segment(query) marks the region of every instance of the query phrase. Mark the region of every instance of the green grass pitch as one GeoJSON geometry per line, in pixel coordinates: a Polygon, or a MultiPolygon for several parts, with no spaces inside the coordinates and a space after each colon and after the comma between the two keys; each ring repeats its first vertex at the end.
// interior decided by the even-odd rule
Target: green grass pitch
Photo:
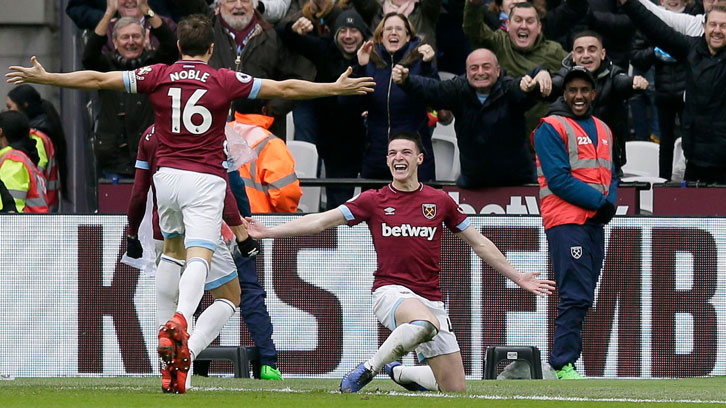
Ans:
{"type": "Polygon", "coordinates": [[[726,377],[661,380],[608,380],[592,379],[580,381],[533,380],[488,381],[467,381],[468,392],[463,394],[425,393],[409,393],[389,380],[379,377],[357,394],[342,394],[338,393],[339,379],[290,379],[280,382],[214,377],[210,378],[194,377],[194,388],[184,395],[161,394],[159,377],[114,377],[110,378],[21,378],[0,382],[0,407],[165,407],[169,408],[198,407],[220,408],[227,407],[372,407],[418,408],[423,407],[663,407],[693,407],[726,406],[726,377]]]}

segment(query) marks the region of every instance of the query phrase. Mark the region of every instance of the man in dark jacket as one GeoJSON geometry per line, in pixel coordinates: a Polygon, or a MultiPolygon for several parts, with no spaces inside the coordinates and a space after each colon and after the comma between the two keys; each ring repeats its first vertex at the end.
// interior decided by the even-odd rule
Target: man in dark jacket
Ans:
{"type": "MultiPolygon", "coordinates": [[[[139,139],[142,133],[154,120],[153,109],[146,95],[104,90],[99,90],[100,103],[94,148],[99,172],[106,178],[117,176],[133,178],[139,139]]],[[[89,36],[82,58],[82,64],[87,69],[105,72],[119,70],[132,70],[142,66],[160,63],[171,64],[177,60],[178,52],[176,45],[176,37],[157,14],[149,19],[152,33],[160,40],[160,47],[154,51],[146,51],[143,46],[145,30],[137,18],[125,17],[118,20],[115,24],[112,36],[114,47],[113,52],[102,52],[104,45],[107,41],[107,30],[116,13],[115,8],[109,8],[89,36]]],[[[146,4],[142,4],[142,12],[147,14],[150,10],[146,4]]]]}
{"type": "MultiPolygon", "coordinates": [[[[633,40],[630,56],[632,65],[642,72],[647,72],[653,65],[655,69],[654,81],[655,91],[655,102],[660,133],[659,150],[659,177],[670,180],[673,172],[673,157],[675,141],[680,132],[680,124],[683,120],[684,95],[686,86],[687,66],[685,62],[676,60],[660,48],[655,46],[642,33],[638,32],[633,40]],[[675,121],[678,117],[678,125],[675,121]]],[[[691,12],[695,14],[696,5],[688,5],[682,0],[668,2],[660,0],[665,8],[674,12],[691,12]],[[673,5],[683,7],[683,9],[674,8],[673,5]]]]}
{"type": "Polygon", "coordinates": [[[726,23],[726,7],[716,5],[705,15],[705,32],[703,37],[689,37],[675,31],[642,6],[638,1],[620,0],[624,9],[639,29],[659,47],[677,60],[687,62],[686,97],[683,116],[682,131],[683,150],[687,161],[685,176],[686,180],[722,184],[726,183],[726,100],[723,96],[723,89],[726,89],[726,62],[725,55],[726,45],[724,27],[726,23]]]}
{"type": "MultiPolygon", "coordinates": [[[[509,18],[509,27],[507,32],[501,30],[493,31],[487,27],[484,21],[484,10],[480,5],[483,0],[467,0],[464,10],[463,28],[473,47],[482,47],[492,50],[496,55],[501,65],[509,75],[524,75],[537,66],[543,66],[552,72],[560,68],[562,59],[568,54],[559,43],[546,39],[542,31],[542,25],[539,14],[532,4],[528,2],[520,2],[512,6],[509,18]]],[[[542,102],[531,109],[527,116],[527,130],[532,131],[546,111],[548,105],[542,102]]]]}
{"type": "MultiPolygon", "coordinates": [[[[316,82],[333,82],[349,67],[354,66],[357,61],[356,52],[363,42],[370,37],[370,32],[359,14],[352,8],[338,13],[333,28],[333,37],[321,37],[311,34],[313,30],[313,23],[305,17],[300,17],[296,22],[288,22],[280,31],[280,36],[285,44],[313,62],[317,70],[316,82]]],[[[314,101],[314,110],[319,132],[316,142],[318,154],[325,166],[325,175],[329,178],[356,178],[361,170],[363,155],[365,131],[362,117],[358,112],[339,105],[337,97],[319,98],[314,101]]],[[[336,208],[352,197],[354,192],[354,187],[326,187],[327,210],[336,208]]]]}
{"type": "Polygon", "coordinates": [[[584,31],[575,35],[572,52],[562,61],[563,67],[552,76],[553,88],[552,96],[562,95],[564,86],[564,76],[574,66],[583,66],[595,77],[597,94],[592,103],[594,115],[604,121],[612,130],[615,143],[614,150],[614,160],[618,171],[626,163],[625,142],[628,134],[627,113],[626,101],[636,92],[645,90],[648,86],[647,80],[641,76],[630,76],[606,57],[606,51],[603,47],[602,38],[599,34],[593,31],[584,31]]]}
{"type": "MultiPolygon", "coordinates": [[[[224,1],[217,1],[217,14],[211,16],[214,24],[214,52],[208,64],[215,68],[227,68],[256,77],[278,80],[291,79],[313,80],[314,76],[312,65],[298,54],[291,52],[280,40],[274,28],[266,22],[257,9],[258,0],[245,0],[236,2],[224,1]]],[[[295,105],[294,101],[274,99],[268,102],[264,114],[275,117],[275,121],[269,130],[284,140],[286,135],[286,115],[295,105]]]]}
{"type": "Polygon", "coordinates": [[[466,74],[446,81],[437,81],[417,75],[408,75],[408,70],[399,65],[394,68],[393,79],[407,93],[421,99],[435,108],[450,109],[456,117],[455,128],[461,163],[461,174],[457,181],[458,186],[464,188],[517,185],[536,182],[534,162],[529,152],[525,124],[525,112],[539,100],[533,91],[536,85],[550,78],[546,70],[537,68],[522,80],[502,75],[496,56],[490,50],[481,48],[473,51],[467,58],[466,64],[467,68],[466,74]]]}

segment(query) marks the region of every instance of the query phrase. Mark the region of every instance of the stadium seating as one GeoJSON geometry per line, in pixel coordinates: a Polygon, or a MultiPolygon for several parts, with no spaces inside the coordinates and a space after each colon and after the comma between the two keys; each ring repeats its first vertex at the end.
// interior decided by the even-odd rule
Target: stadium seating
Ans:
{"type": "Polygon", "coordinates": [[[432,135],[432,140],[436,169],[436,180],[441,181],[455,181],[460,173],[459,151],[457,146],[456,137],[454,129],[454,122],[448,125],[437,124],[432,135]]]}
{"type": "Polygon", "coordinates": [[[439,76],[440,80],[447,80],[456,77],[457,75],[453,73],[445,71],[439,71],[439,76]]]}
{"type": "MultiPolygon", "coordinates": [[[[667,182],[666,180],[659,177],[659,145],[653,142],[641,141],[628,141],[626,144],[626,154],[627,162],[622,168],[624,175],[621,181],[628,182],[646,182],[651,184],[667,182]]],[[[653,191],[650,187],[649,189],[640,191],[640,207],[641,213],[652,213],[653,209],[653,191]]]]}
{"type": "Polygon", "coordinates": [[[641,141],[628,141],[626,144],[626,156],[627,162],[622,168],[623,172],[626,177],[631,176],[643,176],[658,177],[659,173],[659,145],[653,142],[641,141]]]}
{"type": "Polygon", "coordinates": [[[286,118],[286,141],[288,142],[292,140],[294,140],[294,128],[295,130],[294,124],[293,115],[292,111],[291,111],[287,113],[286,118]]]}
{"type": "MultiPolygon", "coordinates": [[[[287,146],[295,161],[295,171],[298,178],[317,178],[318,162],[318,156],[316,146],[311,143],[302,141],[288,140],[287,146]]],[[[307,213],[319,211],[321,191],[321,187],[302,187],[303,194],[298,207],[299,211],[307,213]]]]}

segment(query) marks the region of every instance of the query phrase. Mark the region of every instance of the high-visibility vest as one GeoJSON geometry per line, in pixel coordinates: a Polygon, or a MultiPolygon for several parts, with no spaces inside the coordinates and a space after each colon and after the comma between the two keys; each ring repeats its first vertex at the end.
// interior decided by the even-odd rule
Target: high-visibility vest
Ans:
{"type": "Polygon", "coordinates": [[[19,212],[34,213],[48,213],[49,211],[46,200],[45,180],[43,175],[35,166],[28,156],[21,151],[16,150],[9,146],[0,150],[0,177],[15,200],[16,206],[19,212]]]}
{"type": "MultiPolygon", "coordinates": [[[[596,117],[592,117],[596,127],[598,141],[596,149],[588,135],[573,119],[556,115],[552,115],[540,119],[553,127],[561,137],[568,155],[572,176],[577,179],[582,181],[607,197],[612,179],[612,134],[608,126],[596,117]]],[[[536,158],[538,181],[540,188],[540,209],[545,229],[564,224],[584,224],[586,220],[594,216],[597,211],[586,209],[570,203],[555,195],[549,188],[537,154],[536,158]]],[[[534,143],[534,135],[536,131],[531,134],[534,143]]]]}
{"type": "Polygon", "coordinates": [[[242,115],[236,112],[235,117],[238,126],[234,126],[257,154],[258,158],[241,166],[239,172],[245,184],[245,188],[250,204],[250,208],[253,213],[293,213],[297,211],[299,201],[302,195],[300,184],[295,172],[295,162],[284,142],[266,129],[272,123],[266,118],[273,119],[263,115],[246,114],[242,115]]]}
{"type": "Polygon", "coordinates": [[[60,183],[58,177],[58,168],[54,146],[49,136],[36,129],[31,129],[29,136],[35,140],[40,159],[38,165],[39,169],[46,179],[46,200],[48,204],[50,212],[57,212],[59,205],[59,191],[60,183]]]}

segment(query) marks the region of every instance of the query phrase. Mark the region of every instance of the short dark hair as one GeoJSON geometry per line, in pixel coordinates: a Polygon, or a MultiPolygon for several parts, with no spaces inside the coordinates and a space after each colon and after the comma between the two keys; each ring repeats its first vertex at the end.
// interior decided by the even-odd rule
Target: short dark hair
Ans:
{"type": "Polygon", "coordinates": [[[426,152],[422,142],[422,140],[418,132],[402,131],[390,135],[388,139],[388,145],[394,140],[402,139],[411,141],[415,143],[417,150],[418,148],[419,153],[426,155],[426,152]]]}
{"type": "Polygon", "coordinates": [[[514,10],[518,8],[529,9],[531,9],[530,8],[535,10],[535,14],[538,22],[541,22],[541,19],[540,14],[536,7],[533,4],[526,1],[522,1],[524,2],[519,2],[514,4],[511,9],[510,14],[510,20],[514,12],[514,10]]]}
{"type": "Polygon", "coordinates": [[[726,2],[719,2],[713,6],[712,7],[705,15],[705,19],[704,22],[707,22],[709,16],[711,12],[716,11],[724,13],[726,13],[726,2]]]}
{"type": "Polygon", "coordinates": [[[2,129],[2,135],[7,139],[7,143],[14,149],[18,150],[26,154],[36,167],[40,159],[34,140],[29,135],[30,130],[29,121],[24,113],[17,111],[7,111],[0,113],[0,129],[2,129]]]}
{"type": "Polygon", "coordinates": [[[602,47],[604,45],[603,41],[603,37],[598,33],[592,30],[583,30],[585,31],[578,32],[573,38],[573,47],[574,45],[574,41],[580,38],[585,37],[592,37],[596,38],[599,42],[602,47]]]}
{"type": "Polygon", "coordinates": [[[214,34],[211,20],[206,16],[202,14],[193,14],[181,20],[177,27],[177,35],[182,54],[189,56],[200,56],[205,54],[214,41],[214,34]]]}
{"type": "Polygon", "coordinates": [[[30,128],[28,119],[27,119],[26,115],[18,111],[8,111],[0,113],[0,128],[9,143],[13,143],[29,137],[30,128]]]}

